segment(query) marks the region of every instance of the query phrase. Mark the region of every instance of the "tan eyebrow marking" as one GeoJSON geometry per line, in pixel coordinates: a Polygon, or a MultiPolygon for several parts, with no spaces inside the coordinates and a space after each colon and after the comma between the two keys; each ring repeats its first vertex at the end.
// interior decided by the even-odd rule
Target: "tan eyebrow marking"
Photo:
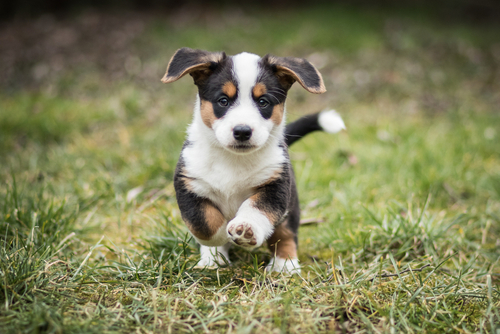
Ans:
{"type": "Polygon", "coordinates": [[[237,88],[236,90],[236,86],[231,82],[229,81],[225,83],[222,88],[222,92],[228,96],[229,98],[233,98],[236,94],[237,88]]]}
{"type": "Polygon", "coordinates": [[[267,89],[265,85],[263,83],[259,82],[254,86],[252,91],[255,98],[257,98],[267,93],[267,89]]]}

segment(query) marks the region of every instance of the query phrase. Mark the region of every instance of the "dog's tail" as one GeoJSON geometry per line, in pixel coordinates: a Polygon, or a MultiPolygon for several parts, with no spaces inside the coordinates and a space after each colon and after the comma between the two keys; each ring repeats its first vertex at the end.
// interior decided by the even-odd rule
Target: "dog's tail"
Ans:
{"type": "Polygon", "coordinates": [[[308,134],[315,131],[324,131],[330,133],[337,133],[346,127],[340,115],[334,110],[328,110],[302,117],[295,121],[286,125],[285,134],[285,141],[288,146],[292,145],[296,141],[308,134]]]}

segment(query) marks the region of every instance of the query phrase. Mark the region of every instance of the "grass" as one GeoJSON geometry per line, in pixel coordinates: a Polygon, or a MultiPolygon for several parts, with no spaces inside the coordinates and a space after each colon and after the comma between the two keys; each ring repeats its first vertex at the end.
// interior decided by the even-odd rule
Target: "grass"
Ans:
{"type": "Polygon", "coordinates": [[[28,21],[10,21],[0,28],[2,39],[13,34],[18,42],[9,49],[11,57],[0,58],[6,73],[0,80],[0,160],[0,331],[8,333],[252,332],[435,333],[498,333],[500,326],[500,156],[498,148],[500,100],[498,26],[440,20],[429,11],[385,10],[326,5],[308,9],[291,9],[272,15],[246,9],[204,10],[193,8],[167,15],[146,13],[83,13],[67,19],[44,17],[28,21]],[[317,132],[291,148],[304,221],[299,237],[299,256],[303,266],[302,276],[285,277],[265,274],[262,268],[271,256],[265,248],[250,253],[234,248],[230,254],[233,265],[212,270],[194,268],[200,256],[180,217],[171,180],[189,120],[195,89],[189,78],[165,87],[159,83],[169,57],[182,45],[236,53],[242,51],[307,57],[319,67],[329,92],[319,96],[309,95],[298,87],[292,88],[288,101],[288,119],[333,106],[344,116],[348,131],[332,136],[317,132]]]}

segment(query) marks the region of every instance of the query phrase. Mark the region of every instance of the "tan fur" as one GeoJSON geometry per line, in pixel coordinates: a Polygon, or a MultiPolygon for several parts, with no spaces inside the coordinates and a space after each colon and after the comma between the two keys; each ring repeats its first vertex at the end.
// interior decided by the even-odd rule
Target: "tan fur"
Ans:
{"type": "Polygon", "coordinates": [[[208,69],[209,64],[199,64],[190,67],[184,70],[180,75],[176,76],[168,76],[168,68],[167,66],[167,71],[164,76],[161,80],[162,83],[168,83],[173,82],[179,79],[185,75],[189,73],[193,72],[197,70],[201,70],[206,67],[206,70],[205,70],[207,74],[211,72],[208,69]]]}
{"type": "MultiPolygon", "coordinates": [[[[278,71],[286,72],[287,73],[291,75],[294,79],[298,81],[301,86],[308,91],[315,94],[321,94],[327,91],[325,87],[321,76],[317,70],[318,69],[315,69],[318,74],[320,77],[320,87],[314,89],[305,85],[305,84],[295,72],[290,69],[287,68],[282,66],[277,66],[278,71]]],[[[279,72],[278,75],[279,77],[279,72]]]]}
{"type": "Polygon", "coordinates": [[[204,214],[205,220],[209,229],[209,234],[207,235],[200,233],[193,228],[189,222],[186,222],[188,227],[193,235],[197,238],[201,240],[210,240],[214,234],[216,234],[220,227],[224,224],[225,220],[222,214],[209,200],[204,201],[201,209],[204,214]]]}
{"type": "MultiPolygon", "coordinates": [[[[276,170],[273,174],[266,182],[255,188],[254,187],[255,194],[250,197],[250,198],[253,204],[259,201],[259,199],[262,195],[262,194],[259,190],[259,188],[263,187],[272,182],[280,178],[281,176],[282,170],[281,168],[276,170]]],[[[280,219],[281,218],[274,213],[275,212],[270,211],[270,212],[262,210],[262,208],[258,208],[269,220],[272,224],[273,224],[277,223],[280,219]]]]}
{"type": "Polygon", "coordinates": [[[279,168],[274,171],[272,175],[267,181],[260,185],[256,188],[254,189],[257,193],[258,189],[258,188],[262,187],[280,178],[282,173],[283,173],[283,168],[279,168]]]}
{"type": "MultiPolygon", "coordinates": [[[[273,211],[265,211],[260,208],[261,213],[265,215],[271,223],[272,224],[274,225],[279,221],[280,217],[273,211]]],[[[254,203],[258,201],[260,196],[262,196],[262,194],[261,193],[257,193],[251,197],[254,203]]]]}
{"type": "Polygon", "coordinates": [[[272,115],[270,119],[277,125],[280,125],[283,119],[284,111],[284,103],[280,103],[282,104],[275,105],[273,109],[272,115]]]}
{"type": "MultiPolygon", "coordinates": [[[[276,64],[277,71],[276,75],[283,80],[288,81],[286,76],[290,76],[296,81],[305,89],[310,92],[316,94],[320,94],[326,92],[326,89],[321,75],[318,70],[314,68],[320,79],[320,86],[317,88],[312,88],[305,85],[305,84],[295,72],[288,68],[279,64],[278,58],[271,56],[268,59],[269,63],[276,64]]],[[[304,63],[305,61],[304,59],[296,58],[297,62],[304,63]]]]}
{"type": "MultiPolygon", "coordinates": [[[[188,177],[184,176],[181,178],[184,184],[184,187],[189,190],[189,191],[194,192],[193,187],[191,183],[192,180],[188,177]]],[[[185,170],[183,168],[182,172],[182,175],[185,175],[185,170]]]]}
{"type": "Polygon", "coordinates": [[[222,90],[223,93],[230,98],[233,98],[236,94],[237,90],[235,84],[229,81],[223,85],[222,90]]]}
{"type": "Polygon", "coordinates": [[[214,113],[213,106],[211,102],[205,100],[201,100],[200,113],[201,111],[201,117],[204,123],[207,127],[212,128],[213,124],[217,118],[216,117],[214,113]]]}
{"type": "MultiPolygon", "coordinates": [[[[276,215],[274,211],[268,211],[261,209],[263,208],[258,208],[260,212],[266,216],[271,223],[271,224],[275,225],[280,219],[281,218],[277,215],[276,215]]],[[[250,197],[250,198],[254,204],[259,201],[259,198],[263,195],[259,192],[250,197]]]]}
{"type": "Polygon", "coordinates": [[[206,67],[206,74],[210,73],[208,68],[212,62],[217,62],[221,61],[224,57],[224,53],[220,52],[216,52],[207,54],[199,58],[199,64],[190,67],[185,69],[180,75],[176,76],[168,76],[168,70],[177,53],[181,51],[181,49],[179,49],[170,60],[167,66],[167,70],[165,74],[161,80],[164,83],[168,83],[173,82],[179,79],[185,75],[194,71],[201,70],[206,67]]]}
{"type": "Polygon", "coordinates": [[[205,214],[205,218],[211,231],[212,231],[212,234],[215,234],[219,228],[223,225],[225,220],[223,215],[218,208],[217,208],[212,204],[208,201],[206,201],[203,210],[204,208],[205,214]]]}
{"type": "Polygon", "coordinates": [[[292,231],[287,227],[287,221],[278,226],[268,241],[268,246],[271,252],[275,255],[281,258],[286,259],[297,258],[297,245],[294,239],[294,235],[292,231]]]}
{"type": "Polygon", "coordinates": [[[267,88],[264,84],[259,82],[253,88],[252,92],[254,97],[257,98],[258,98],[263,95],[267,93],[267,88]]]}

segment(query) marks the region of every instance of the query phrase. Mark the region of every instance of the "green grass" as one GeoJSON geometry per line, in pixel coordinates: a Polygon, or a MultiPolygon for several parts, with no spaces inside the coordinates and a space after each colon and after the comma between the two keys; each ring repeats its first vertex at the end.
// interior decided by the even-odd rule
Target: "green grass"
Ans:
{"type": "Polygon", "coordinates": [[[107,14],[85,13],[66,20],[46,18],[21,23],[13,21],[0,29],[3,37],[12,26],[22,47],[12,49],[14,62],[0,82],[0,333],[176,333],[180,332],[293,333],[339,332],[350,333],[497,333],[500,329],[500,102],[498,26],[443,21],[425,10],[379,10],[336,5],[263,14],[260,10],[188,11],[169,14],[135,13],[107,14]],[[233,265],[214,270],[194,268],[200,256],[181,219],[171,181],[191,113],[195,89],[189,77],[166,87],[159,80],[173,51],[183,46],[235,52],[246,51],[307,57],[321,69],[328,93],[311,96],[297,86],[289,92],[288,120],[325,108],[335,107],[342,115],[349,130],[334,136],[316,132],[291,148],[304,220],[314,222],[300,227],[299,256],[303,266],[302,276],[285,277],[263,273],[263,266],[271,256],[265,248],[250,253],[234,248],[230,254],[233,265]]]}

